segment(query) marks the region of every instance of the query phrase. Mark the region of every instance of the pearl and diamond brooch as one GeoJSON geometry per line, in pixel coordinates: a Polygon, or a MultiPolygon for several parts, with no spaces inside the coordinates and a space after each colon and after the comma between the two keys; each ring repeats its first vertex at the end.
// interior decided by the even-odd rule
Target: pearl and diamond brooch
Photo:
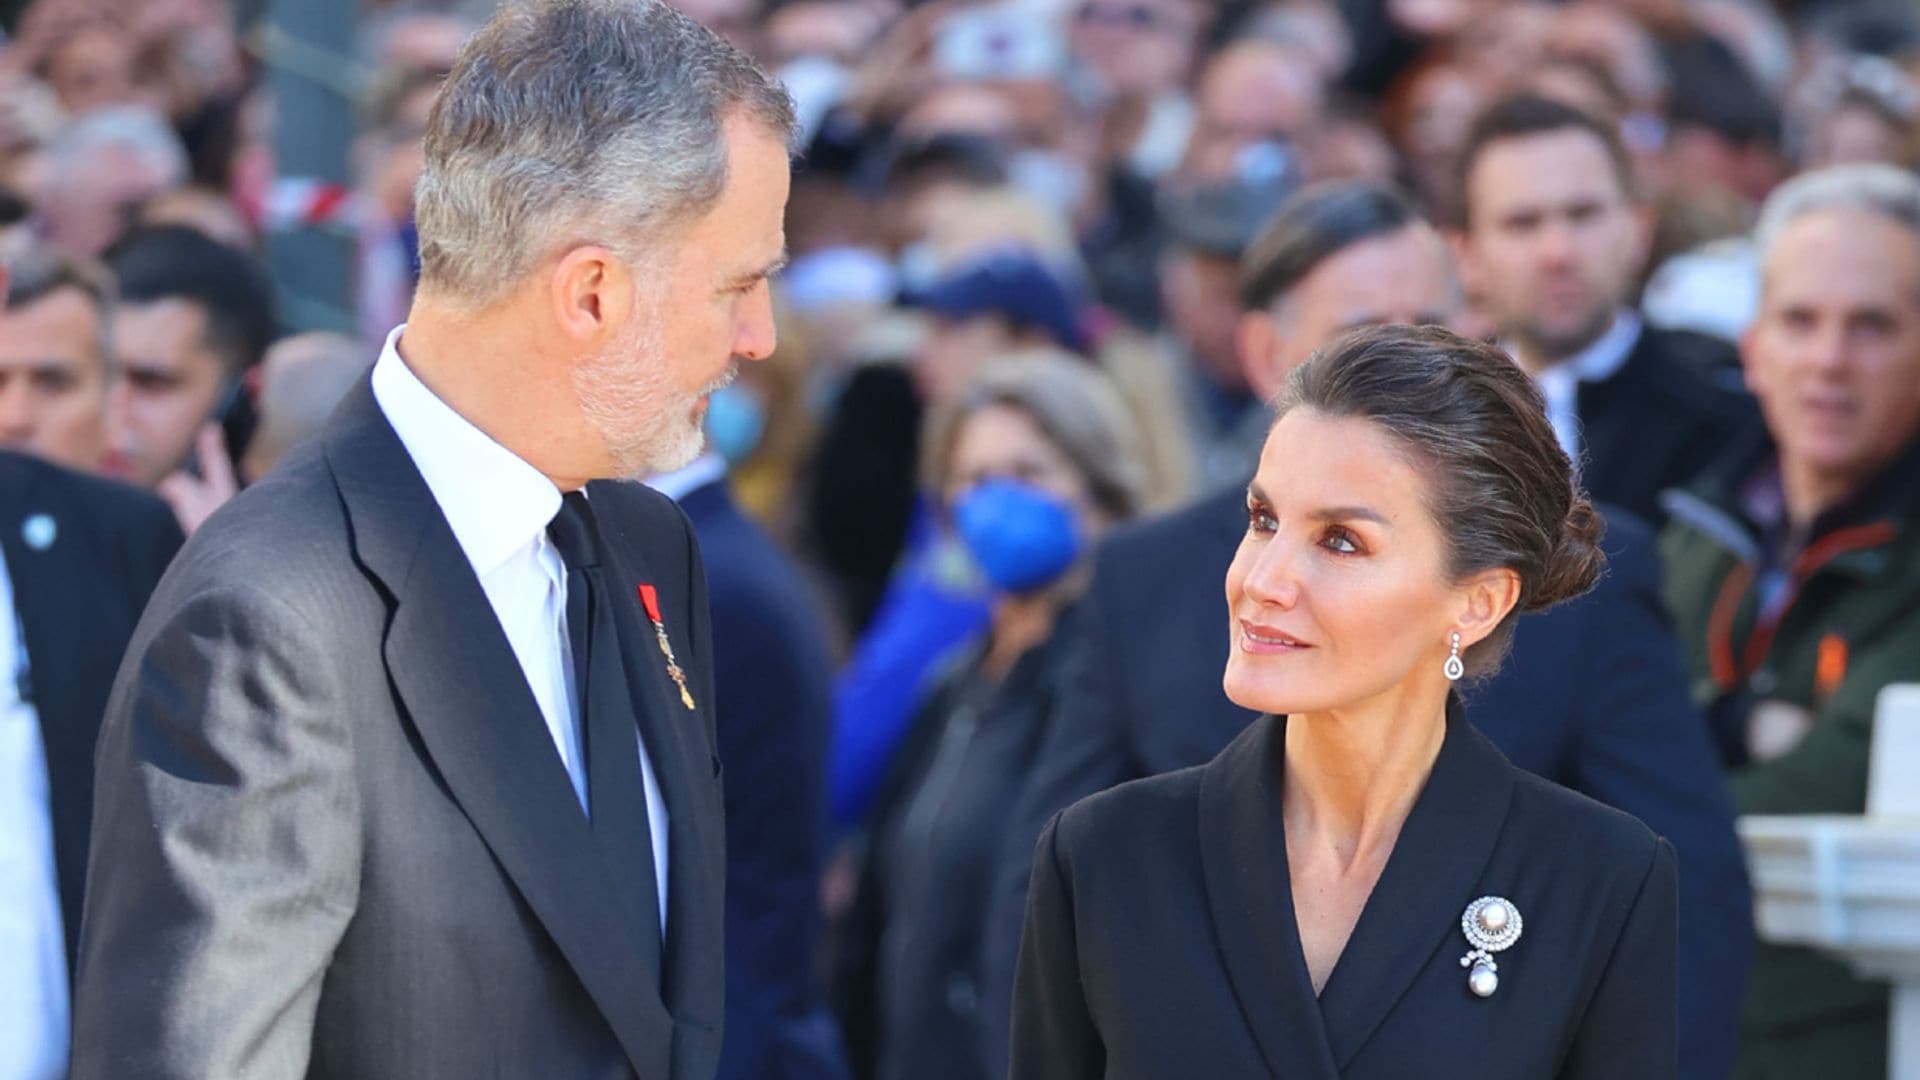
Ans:
{"type": "Polygon", "coordinates": [[[1462,968],[1470,968],[1467,984],[1473,994],[1483,999],[1492,996],[1499,986],[1498,965],[1492,955],[1511,947],[1522,936],[1523,920],[1516,906],[1502,896],[1484,896],[1472,902],[1462,915],[1461,924],[1463,933],[1472,948],[1460,961],[1462,968]]]}

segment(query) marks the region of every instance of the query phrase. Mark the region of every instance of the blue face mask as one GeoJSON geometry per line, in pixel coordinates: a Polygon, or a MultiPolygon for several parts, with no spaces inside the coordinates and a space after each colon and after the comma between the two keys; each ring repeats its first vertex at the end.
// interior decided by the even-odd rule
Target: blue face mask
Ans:
{"type": "Polygon", "coordinates": [[[990,480],[977,485],[953,506],[956,529],[990,584],[999,592],[1018,594],[1034,592],[1060,579],[1075,563],[1085,542],[1071,506],[1034,486],[1008,480],[990,480]]]}
{"type": "Polygon", "coordinates": [[[705,432],[713,448],[731,465],[744,460],[758,447],[765,428],[765,409],[757,393],[737,383],[723,388],[710,396],[704,423],[705,432]]]}

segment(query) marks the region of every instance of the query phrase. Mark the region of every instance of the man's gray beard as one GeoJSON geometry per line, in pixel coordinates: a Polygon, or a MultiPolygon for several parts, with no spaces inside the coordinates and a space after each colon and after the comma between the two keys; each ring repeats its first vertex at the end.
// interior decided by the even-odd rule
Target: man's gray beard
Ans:
{"type": "Polygon", "coordinates": [[[695,415],[700,395],[688,395],[675,389],[665,366],[657,318],[650,312],[638,311],[634,323],[642,329],[574,369],[573,385],[582,410],[601,436],[617,479],[636,480],[682,468],[698,457],[704,446],[704,432],[695,415]]]}

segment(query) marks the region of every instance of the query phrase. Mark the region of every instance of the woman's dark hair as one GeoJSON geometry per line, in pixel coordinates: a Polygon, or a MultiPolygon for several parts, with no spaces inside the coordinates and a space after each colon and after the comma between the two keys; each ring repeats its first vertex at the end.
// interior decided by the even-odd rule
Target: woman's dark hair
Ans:
{"type": "Polygon", "coordinates": [[[1436,327],[1391,326],[1363,330],[1337,340],[1293,372],[1277,404],[1278,416],[1300,407],[1328,416],[1365,419],[1377,424],[1406,451],[1410,461],[1429,480],[1428,508],[1448,546],[1448,572],[1455,582],[1492,568],[1511,568],[1522,583],[1517,606],[1496,629],[1462,656],[1470,675],[1492,673],[1510,644],[1515,614],[1540,611],[1589,591],[1605,569],[1605,557],[1597,544],[1604,524],[1576,482],[1570,462],[1547,419],[1543,396],[1517,364],[1499,349],[1436,327]]]}

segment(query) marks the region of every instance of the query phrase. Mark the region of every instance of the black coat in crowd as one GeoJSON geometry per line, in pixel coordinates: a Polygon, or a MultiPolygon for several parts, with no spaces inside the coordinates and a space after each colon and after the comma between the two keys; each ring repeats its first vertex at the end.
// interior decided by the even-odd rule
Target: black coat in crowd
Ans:
{"type": "Polygon", "coordinates": [[[29,700],[36,710],[46,756],[56,873],[71,969],[78,940],[94,789],[94,749],[114,675],[146,602],[184,537],[166,504],[145,492],[63,469],[23,454],[0,451],[0,541],[29,665],[29,700]]]}
{"type": "Polygon", "coordinates": [[[1664,522],[1661,493],[1695,483],[1718,459],[1728,444],[1749,437],[1760,421],[1751,399],[1726,386],[1723,365],[1710,361],[1697,338],[1649,328],[1644,328],[1624,364],[1607,380],[1579,384],[1575,407],[1581,426],[1582,484],[1594,499],[1624,509],[1642,521],[1657,524],[1664,522]]]}
{"type": "Polygon", "coordinates": [[[981,1080],[1005,1050],[985,1042],[1004,1031],[1004,1021],[989,1024],[984,1011],[1005,997],[987,993],[982,983],[986,908],[1015,801],[1053,713],[1061,657],[1058,634],[1027,652],[997,685],[982,676],[977,652],[947,675],[920,711],[877,797],[854,905],[837,935],[836,999],[858,1075],[886,1080],[981,1080]]]}
{"type": "Polygon", "coordinates": [[[727,847],[726,934],[727,1003],[720,1080],[834,1080],[848,1072],[838,1032],[815,974],[820,924],[818,894],[826,827],[826,758],[834,720],[826,626],[801,576],[771,538],[741,511],[721,479],[690,490],[678,500],[700,542],[712,612],[717,745],[723,768],[727,847]]]}

